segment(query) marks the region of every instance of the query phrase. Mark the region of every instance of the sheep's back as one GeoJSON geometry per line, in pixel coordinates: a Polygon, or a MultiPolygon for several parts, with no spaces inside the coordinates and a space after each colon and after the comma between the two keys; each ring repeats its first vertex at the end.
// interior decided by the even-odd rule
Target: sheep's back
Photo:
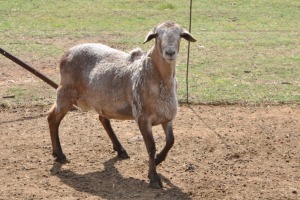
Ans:
{"type": "Polygon", "coordinates": [[[126,60],[128,56],[128,54],[124,52],[117,50],[102,44],[87,43],[85,44],[78,45],[70,49],[64,55],[61,60],[60,66],[61,80],[61,84],[74,84],[78,83],[82,85],[85,81],[89,81],[90,74],[96,71],[100,73],[105,71],[110,70],[114,67],[118,67],[123,64],[126,60]]]}

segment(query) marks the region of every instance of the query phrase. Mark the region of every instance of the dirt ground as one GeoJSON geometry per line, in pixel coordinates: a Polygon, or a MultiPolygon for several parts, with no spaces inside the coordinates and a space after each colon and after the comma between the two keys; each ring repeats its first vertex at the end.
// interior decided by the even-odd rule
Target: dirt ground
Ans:
{"type": "MultiPolygon", "coordinates": [[[[100,124],[95,113],[91,112],[86,113],[78,111],[69,112],[61,123],[60,132],[62,146],[64,151],[71,163],[64,165],[59,173],[52,175],[50,171],[54,163],[51,154],[51,145],[45,112],[51,107],[41,107],[7,108],[0,110],[0,200],[13,199],[115,199],[119,200],[134,199],[173,199],[201,199],[205,200],[222,199],[268,199],[272,200],[293,199],[300,199],[300,109],[299,105],[255,106],[241,106],[237,105],[227,106],[213,106],[205,105],[181,106],[174,124],[175,143],[167,158],[157,169],[163,180],[164,188],[156,190],[148,187],[149,181],[147,177],[148,159],[145,146],[141,137],[137,126],[134,121],[113,121],[112,125],[120,140],[131,158],[126,160],[117,159],[109,138],[100,124]]],[[[34,76],[14,65],[8,59],[1,59],[0,86],[1,91],[6,91],[7,86],[27,84],[40,84],[34,76]]],[[[41,61],[25,54],[19,56],[35,66],[42,66],[41,71],[48,75],[55,77],[57,72],[55,68],[56,59],[52,59],[41,61]]],[[[165,139],[161,126],[153,127],[158,152],[164,147],[165,139]]]]}
{"type": "MultiPolygon", "coordinates": [[[[27,108],[10,109],[0,112],[0,130],[1,134],[0,153],[0,199],[211,199],[300,199],[300,110],[299,105],[265,106],[182,106],[174,123],[174,130],[176,141],[166,160],[157,168],[163,180],[164,188],[156,190],[148,187],[147,171],[148,165],[146,150],[136,124],[132,121],[113,121],[112,125],[120,140],[131,158],[126,160],[118,160],[109,139],[97,119],[97,115],[92,112],[85,113],[78,111],[69,112],[62,122],[60,131],[62,146],[71,163],[64,165],[58,174],[51,175],[50,170],[53,165],[50,138],[46,121],[46,110],[37,107],[27,108]]],[[[156,126],[154,132],[158,151],[163,147],[165,139],[161,126],[156,126]]]]}

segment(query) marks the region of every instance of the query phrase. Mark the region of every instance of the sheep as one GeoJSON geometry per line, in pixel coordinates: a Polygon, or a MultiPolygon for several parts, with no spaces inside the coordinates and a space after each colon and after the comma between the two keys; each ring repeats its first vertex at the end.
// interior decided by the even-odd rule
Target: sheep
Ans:
{"type": "Polygon", "coordinates": [[[142,57],[142,56],[146,54],[146,52],[145,52],[141,49],[139,48],[138,48],[131,50],[129,53],[128,59],[131,63],[132,62],[137,59],[142,57]]]}
{"type": "Polygon", "coordinates": [[[61,77],[60,84],[57,90],[57,100],[49,111],[48,120],[52,145],[52,153],[56,163],[64,164],[68,161],[61,148],[58,129],[61,121],[68,111],[75,105],[86,110],[93,109],[99,114],[99,119],[113,144],[113,149],[117,152],[117,156],[124,159],[129,158],[128,154],[119,141],[111,126],[110,119],[129,120],[135,120],[143,137],[149,158],[149,167],[148,176],[151,188],[162,188],[162,181],[156,170],[156,166],[164,161],[169,151],[174,144],[173,125],[173,120],[177,112],[178,103],[176,95],[176,86],[175,69],[176,61],[179,50],[180,39],[183,38],[192,42],[196,41],[192,35],[178,24],[171,21],[167,21],[158,25],[147,34],[144,43],[148,42],[155,38],[155,42],[151,49],[146,53],[139,49],[132,50],[129,54],[119,50],[114,49],[102,44],[89,43],[78,45],[68,50],[63,56],[60,62],[60,71],[61,77]],[[161,152],[156,155],[156,149],[155,142],[153,138],[152,129],[154,125],[162,125],[166,138],[166,143],[161,152]]]}

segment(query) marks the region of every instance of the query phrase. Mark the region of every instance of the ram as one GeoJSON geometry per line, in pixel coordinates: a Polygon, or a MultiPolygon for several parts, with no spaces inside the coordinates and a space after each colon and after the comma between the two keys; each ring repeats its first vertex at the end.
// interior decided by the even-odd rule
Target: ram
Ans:
{"type": "Polygon", "coordinates": [[[56,102],[49,111],[48,120],[52,144],[52,153],[57,163],[65,164],[68,161],[62,150],[59,138],[59,126],[61,121],[68,111],[75,105],[85,110],[92,109],[96,111],[99,115],[100,120],[111,140],[113,145],[113,149],[118,152],[118,157],[125,158],[129,158],[127,153],[120,143],[111,126],[110,119],[129,120],[135,120],[143,137],[149,157],[149,166],[148,177],[150,180],[150,186],[154,188],[161,188],[162,184],[161,180],[156,170],[156,166],[164,161],[174,142],[173,127],[172,123],[177,112],[178,103],[176,95],[176,87],[175,68],[181,37],[192,42],[196,41],[190,33],[174,22],[168,21],[158,25],[146,35],[145,43],[155,38],[155,44],[148,52],[144,53],[139,49],[135,49],[129,54],[109,47],[101,44],[82,44],[74,47],[68,50],[61,59],[60,66],[61,81],[58,89],[56,102]],[[153,139],[152,126],[161,124],[166,136],[166,144],[160,153],[156,154],[155,140],[153,139]]]}

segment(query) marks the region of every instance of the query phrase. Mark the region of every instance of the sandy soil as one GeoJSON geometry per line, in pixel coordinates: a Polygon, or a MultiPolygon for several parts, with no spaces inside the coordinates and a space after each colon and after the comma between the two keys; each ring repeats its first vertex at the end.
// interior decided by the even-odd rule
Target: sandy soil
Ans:
{"type": "MultiPolygon", "coordinates": [[[[222,199],[268,199],[272,200],[293,199],[300,199],[300,105],[264,106],[207,106],[202,105],[182,106],[174,123],[175,143],[166,160],[157,168],[163,180],[164,188],[157,190],[148,187],[149,182],[147,177],[148,161],[146,149],[135,122],[131,121],[113,121],[112,125],[120,140],[131,158],[126,160],[117,159],[109,138],[97,119],[97,115],[92,112],[86,113],[78,111],[69,112],[62,122],[60,131],[62,145],[64,152],[72,163],[64,165],[58,174],[52,175],[50,171],[53,166],[53,160],[51,154],[51,144],[46,117],[47,108],[35,107],[29,107],[10,109],[6,107],[0,111],[0,199],[105,199],[162,199],[201,199],[205,200],[222,199]]],[[[17,66],[7,59],[1,57],[0,88],[1,96],[9,95],[6,90],[13,85],[41,84],[33,75],[17,66]]],[[[17,56],[51,77],[57,77],[56,66],[59,58],[46,58],[41,60],[25,52],[17,56]]],[[[161,126],[153,128],[158,152],[162,149],[165,139],[161,126]]],[[[59,41],[67,46],[75,41],[59,41]]]]}
{"type": "MultiPolygon", "coordinates": [[[[126,160],[118,160],[109,139],[97,119],[97,115],[91,112],[87,113],[77,111],[69,112],[62,122],[61,127],[61,138],[63,150],[72,163],[63,166],[61,171],[55,175],[51,175],[50,170],[53,165],[50,138],[47,125],[45,110],[36,107],[5,110],[0,112],[0,199],[211,199],[300,199],[300,110],[299,105],[285,105],[281,106],[260,106],[256,107],[234,106],[181,106],[174,124],[174,129],[176,141],[165,162],[158,166],[158,170],[163,180],[164,188],[157,190],[148,187],[147,170],[147,156],[144,144],[136,124],[132,121],[113,121],[112,125],[131,158],[126,160]]],[[[161,127],[157,126],[154,130],[158,151],[163,147],[165,140],[161,127]]]]}

